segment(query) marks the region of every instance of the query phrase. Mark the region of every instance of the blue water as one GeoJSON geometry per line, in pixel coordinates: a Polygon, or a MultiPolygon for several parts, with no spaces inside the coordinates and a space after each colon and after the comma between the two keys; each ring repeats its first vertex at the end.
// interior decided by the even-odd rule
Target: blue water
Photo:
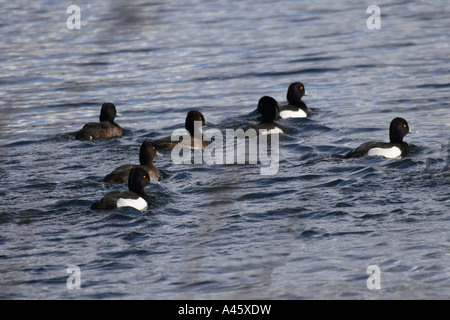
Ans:
{"type": "Polygon", "coordinates": [[[208,1],[94,1],[77,0],[74,4],[56,1],[25,1],[1,2],[0,11],[0,299],[432,299],[450,299],[450,63],[449,30],[450,2],[442,1],[376,2],[381,10],[381,30],[367,29],[367,1],[208,1]],[[304,100],[312,112],[307,119],[279,120],[290,132],[280,137],[279,172],[272,176],[260,176],[261,165],[175,165],[166,151],[154,160],[164,179],[145,189],[154,200],[144,213],[128,208],[105,212],[91,212],[90,205],[111,190],[126,189],[126,185],[102,185],[96,182],[118,165],[137,162],[141,141],[166,136],[183,125],[187,110],[197,109],[221,129],[245,127],[253,122],[244,116],[255,109],[259,97],[268,94],[284,104],[288,84],[302,80],[309,94],[304,100]],[[333,155],[344,154],[368,140],[388,141],[389,122],[398,115],[408,120],[412,133],[404,138],[412,147],[404,159],[379,158],[341,159],[333,155]],[[76,142],[73,134],[87,122],[96,121],[102,102],[114,102],[121,116],[116,120],[125,130],[125,136],[105,141],[76,142]],[[77,4],[81,10],[81,30],[66,28],[68,5],[77,4]],[[367,285],[369,265],[380,267],[381,289],[370,290],[367,285]],[[70,290],[67,286],[69,264],[79,266],[81,288],[70,290]]]}

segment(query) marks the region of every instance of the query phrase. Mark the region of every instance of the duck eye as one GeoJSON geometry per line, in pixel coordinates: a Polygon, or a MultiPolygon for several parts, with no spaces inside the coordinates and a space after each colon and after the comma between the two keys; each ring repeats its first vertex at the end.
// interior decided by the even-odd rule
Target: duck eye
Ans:
{"type": "Polygon", "coordinates": [[[303,90],[303,86],[300,86],[300,90],[303,90]]]}
{"type": "Polygon", "coordinates": [[[404,128],[408,127],[406,126],[408,125],[404,124],[404,128]]]}
{"type": "Polygon", "coordinates": [[[144,175],[143,178],[146,179],[146,175],[144,175]]]}

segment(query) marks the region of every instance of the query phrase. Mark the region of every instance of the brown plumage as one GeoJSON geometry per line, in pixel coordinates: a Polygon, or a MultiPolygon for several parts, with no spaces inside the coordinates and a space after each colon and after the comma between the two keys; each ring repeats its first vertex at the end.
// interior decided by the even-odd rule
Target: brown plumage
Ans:
{"type": "Polygon", "coordinates": [[[128,181],[130,171],[135,167],[139,167],[143,169],[148,172],[149,177],[153,180],[159,180],[159,172],[157,168],[153,163],[153,160],[156,155],[156,148],[152,141],[147,140],[142,143],[140,148],[139,161],[141,165],[129,164],[125,164],[120,166],[115,169],[109,174],[102,179],[101,182],[108,183],[123,183],[128,181]]]}
{"type": "Polygon", "coordinates": [[[110,103],[103,103],[99,119],[99,122],[93,122],[85,124],[81,130],[76,133],[75,138],[79,140],[107,139],[117,136],[123,136],[123,130],[118,124],[114,122],[116,115],[116,109],[114,104],[110,103]]]}
{"type": "Polygon", "coordinates": [[[203,149],[208,146],[208,142],[203,140],[203,134],[198,130],[201,128],[195,128],[195,121],[201,121],[201,127],[207,124],[204,117],[202,113],[198,111],[189,111],[186,118],[185,125],[186,130],[188,131],[190,135],[183,136],[181,141],[172,141],[171,136],[162,138],[153,142],[158,150],[164,150],[173,149],[175,146],[180,147],[187,147],[193,149],[203,149]],[[196,137],[200,137],[200,139],[196,139],[196,137]]]}

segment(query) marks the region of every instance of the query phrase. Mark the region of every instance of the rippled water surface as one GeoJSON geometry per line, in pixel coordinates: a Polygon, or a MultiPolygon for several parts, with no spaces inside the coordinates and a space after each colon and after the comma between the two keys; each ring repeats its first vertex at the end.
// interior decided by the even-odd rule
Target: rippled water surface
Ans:
{"type": "Polygon", "coordinates": [[[80,1],[81,30],[69,30],[66,26],[68,3],[56,1],[2,1],[0,7],[0,285],[0,298],[7,299],[394,299],[450,299],[450,100],[449,28],[450,5],[448,1],[381,1],[381,30],[369,30],[366,25],[368,3],[359,1],[136,1],[80,1]],[[126,185],[103,185],[96,182],[118,165],[138,162],[139,148],[143,140],[164,137],[183,125],[187,110],[198,109],[219,129],[244,128],[254,121],[248,117],[262,95],[269,95],[284,103],[289,83],[302,80],[309,94],[304,100],[311,111],[308,119],[279,120],[290,131],[280,137],[278,174],[261,176],[261,164],[175,165],[168,151],[154,159],[163,179],[146,188],[153,201],[144,213],[128,208],[105,212],[90,211],[89,206],[111,190],[126,189],[126,185]],[[365,158],[343,159],[336,157],[369,140],[387,141],[389,122],[398,115],[408,120],[412,133],[404,138],[410,145],[410,153],[402,159],[365,158]],[[116,120],[125,130],[125,136],[104,141],[77,142],[73,134],[87,122],[96,121],[102,102],[114,102],[121,116],[116,120]],[[71,290],[66,286],[68,265],[77,265],[81,272],[81,290],[71,290]],[[381,272],[381,290],[368,290],[369,265],[378,265],[381,272]]]}

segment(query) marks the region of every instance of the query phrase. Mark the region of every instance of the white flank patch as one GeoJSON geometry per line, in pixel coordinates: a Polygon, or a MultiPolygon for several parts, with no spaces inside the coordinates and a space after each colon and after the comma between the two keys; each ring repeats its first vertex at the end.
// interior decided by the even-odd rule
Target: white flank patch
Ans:
{"type": "Polygon", "coordinates": [[[284,133],[280,128],[276,127],[275,128],[268,130],[264,129],[260,129],[259,132],[260,136],[261,135],[275,134],[284,133]]]}
{"type": "Polygon", "coordinates": [[[398,147],[394,146],[395,147],[387,148],[373,148],[369,150],[367,154],[370,156],[383,156],[387,158],[396,158],[400,156],[401,155],[401,151],[398,147]]]}
{"type": "Polygon", "coordinates": [[[286,110],[282,111],[279,113],[280,117],[284,119],[291,118],[303,118],[307,117],[307,114],[302,110],[300,109],[296,111],[286,110]]]}
{"type": "Polygon", "coordinates": [[[147,208],[148,204],[147,203],[143,198],[139,197],[138,199],[127,199],[119,198],[119,200],[117,202],[117,207],[132,207],[138,210],[142,210],[141,211],[147,208]]]}

